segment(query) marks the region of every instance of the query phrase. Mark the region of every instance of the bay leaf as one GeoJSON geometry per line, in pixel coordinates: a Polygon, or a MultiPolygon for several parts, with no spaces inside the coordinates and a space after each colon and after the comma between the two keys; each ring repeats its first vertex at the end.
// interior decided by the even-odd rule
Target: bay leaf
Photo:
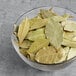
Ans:
{"type": "Polygon", "coordinates": [[[19,42],[22,43],[26,36],[29,30],[30,25],[29,24],[29,20],[27,18],[25,19],[21,22],[19,26],[18,33],[19,42]]]}
{"type": "Polygon", "coordinates": [[[45,32],[46,36],[49,40],[52,45],[57,49],[60,47],[63,40],[63,31],[62,27],[58,22],[53,20],[54,19],[49,18],[51,19],[48,19],[48,24],[46,25],[45,32]]]}
{"type": "Polygon", "coordinates": [[[51,10],[40,9],[40,14],[42,18],[46,18],[54,16],[58,15],[57,14],[51,10]]]}
{"type": "Polygon", "coordinates": [[[44,29],[45,28],[42,28],[38,29],[34,31],[30,31],[27,36],[27,40],[28,39],[32,41],[34,41],[38,39],[42,39],[45,38],[44,29]]]}
{"type": "Polygon", "coordinates": [[[62,58],[58,61],[54,62],[57,64],[57,63],[61,63],[67,60],[68,54],[70,50],[69,51],[69,47],[65,47],[63,48],[61,47],[60,49],[62,53],[62,58]]]}
{"type": "Polygon", "coordinates": [[[74,41],[63,38],[63,40],[62,45],[70,47],[76,48],[76,42],[74,41]]]}
{"type": "Polygon", "coordinates": [[[76,31],[76,22],[75,21],[67,20],[65,22],[64,30],[68,31],[72,31],[70,32],[75,31],[76,31]]]}
{"type": "Polygon", "coordinates": [[[22,48],[29,48],[32,42],[28,40],[24,40],[20,45],[19,43],[19,47],[22,48]]]}
{"type": "Polygon", "coordinates": [[[47,19],[35,18],[33,19],[31,19],[30,22],[30,30],[32,30],[40,28],[46,25],[47,23],[47,19]]]}
{"type": "Polygon", "coordinates": [[[71,48],[69,52],[67,60],[72,59],[74,57],[76,57],[76,48],[71,48]]]}
{"type": "Polygon", "coordinates": [[[21,49],[23,48],[19,49],[21,54],[25,56],[27,56],[27,49],[21,49]]]}
{"type": "Polygon", "coordinates": [[[59,49],[58,52],[54,47],[50,46],[46,46],[48,47],[45,47],[39,50],[36,54],[35,59],[38,63],[47,64],[53,64],[58,61],[62,58],[62,53],[59,49]]]}
{"type": "Polygon", "coordinates": [[[34,57],[38,50],[48,45],[49,43],[50,42],[46,39],[41,39],[34,41],[31,45],[29,49],[28,51],[27,49],[27,52],[30,56],[31,60],[34,60],[34,57]]]}

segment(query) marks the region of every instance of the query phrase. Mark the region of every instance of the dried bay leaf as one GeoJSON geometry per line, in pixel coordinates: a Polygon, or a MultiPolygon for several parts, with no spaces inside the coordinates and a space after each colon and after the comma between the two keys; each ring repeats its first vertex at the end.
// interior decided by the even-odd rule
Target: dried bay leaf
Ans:
{"type": "Polygon", "coordinates": [[[67,20],[65,22],[64,30],[69,31],[76,31],[76,22],[75,21],[67,20]]]}
{"type": "Polygon", "coordinates": [[[32,30],[40,28],[46,25],[47,23],[47,19],[35,18],[33,19],[31,19],[30,22],[30,30],[32,30]]]}
{"type": "Polygon", "coordinates": [[[58,49],[60,47],[63,40],[63,30],[61,25],[56,21],[54,21],[54,20],[50,18],[49,20],[48,18],[48,24],[46,25],[45,32],[46,36],[50,41],[50,42],[54,47],[58,49]]]}
{"type": "Polygon", "coordinates": [[[36,54],[35,59],[38,63],[47,64],[53,64],[58,61],[62,58],[62,52],[59,50],[58,52],[54,47],[50,46],[49,47],[45,47],[39,50],[36,54]]]}
{"type": "Polygon", "coordinates": [[[53,16],[52,18],[54,21],[61,22],[66,20],[67,19],[61,16],[53,16]]]}
{"type": "Polygon", "coordinates": [[[70,47],[76,48],[76,42],[74,41],[63,38],[63,40],[62,45],[70,47]]]}
{"type": "Polygon", "coordinates": [[[44,29],[45,28],[42,28],[38,29],[34,31],[30,31],[27,36],[27,40],[28,39],[32,41],[34,41],[38,39],[42,39],[45,38],[44,29]]]}
{"type": "Polygon", "coordinates": [[[29,47],[29,51],[28,49],[27,52],[30,56],[31,60],[34,60],[34,57],[37,52],[39,49],[44,47],[48,45],[49,43],[50,42],[46,39],[40,39],[38,40],[37,40],[31,44],[30,49],[29,47]]]}
{"type": "Polygon", "coordinates": [[[14,25],[14,33],[16,36],[17,38],[18,33],[19,25],[18,27],[15,23],[14,25]]]}
{"type": "Polygon", "coordinates": [[[76,48],[71,48],[69,52],[67,60],[68,60],[76,56],[76,48]]]}
{"type": "Polygon", "coordinates": [[[18,33],[19,43],[22,43],[27,34],[29,30],[30,25],[29,24],[29,20],[27,18],[20,23],[18,33]]]}
{"type": "Polygon", "coordinates": [[[19,49],[21,54],[24,54],[22,55],[27,56],[27,49],[21,49],[23,48],[19,49]]]}
{"type": "Polygon", "coordinates": [[[51,10],[49,10],[41,9],[40,12],[40,14],[42,18],[46,18],[54,16],[58,15],[57,14],[51,10]]]}
{"type": "Polygon", "coordinates": [[[29,48],[32,42],[28,40],[24,40],[20,45],[19,43],[19,47],[22,48],[29,48]]]}
{"type": "Polygon", "coordinates": [[[68,32],[64,31],[63,36],[63,38],[74,41],[76,41],[75,36],[76,38],[76,32],[68,32]]]}
{"type": "Polygon", "coordinates": [[[67,58],[69,51],[69,47],[66,47],[62,48],[61,46],[60,50],[62,51],[62,58],[58,61],[54,63],[61,63],[67,60],[67,58]]]}

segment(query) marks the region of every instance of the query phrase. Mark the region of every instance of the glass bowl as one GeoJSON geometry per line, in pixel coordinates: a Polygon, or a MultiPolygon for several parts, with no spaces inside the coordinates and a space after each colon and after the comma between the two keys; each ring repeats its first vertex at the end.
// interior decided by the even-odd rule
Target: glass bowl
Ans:
{"type": "MultiPolygon", "coordinates": [[[[70,65],[76,58],[76,57],[73,58],[67,61],[62,62],[64,63],[54,64],[47,65],[36,63],[37,62],[33,62],[29,60],[24,56],[20,53],[19,48],[19,47],[15,42],[16,40],[17,42],[17,40],[14,34],[12,34],[11,38],[13,46],[14,46],[15,50],[19,56],[20,56],[23,61],[32,67],[43,71],[47,71],[58,70],[62,69],[70,65]]],[[[19,25],[22,20],[26,17],[31,18],[35,17],[38,13],[40,9],[49,9],[52,7],[50,6],[45,6],[41,7],[35,8],[24,13],[19,17],[15,23],[17,25],[19,25]]],[[[76,14],[75,14],[71,11],[70,10],[58,7],[53,7],[53,10],[60,15],[61,15],[65,13],[69,14],[73,16],[74,16],[73,20],[76,20],[76,14]]]]}

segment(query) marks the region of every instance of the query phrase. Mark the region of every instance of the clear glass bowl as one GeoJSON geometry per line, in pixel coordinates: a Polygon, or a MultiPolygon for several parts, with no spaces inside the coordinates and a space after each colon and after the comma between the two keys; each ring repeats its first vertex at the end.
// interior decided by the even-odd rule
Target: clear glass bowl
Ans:
{"type": "MultiPolygon", "coordinates": [[[[41,64],[34,62],[33,62],[29,60],[19,52],[19,48],[17,44],[14,42],[17,41],[16,37],[12,34],[11,38],[12,42],[13,45],[17,53],[25,63],[26,63],[32,67],[43,71],[47,71],[58,70],[62,69],[70,65],[76,58],[76,57],[73,58],[69,60],[62,63],[56,64],[52,65],[54,64],[47,65],[41,64]]],[[[35,17],[38,13],[40,9],[48,9],[52,7],[48,6],[47,7],[45,6],[46,7],[41,7],[35,8],[24,13],[19,17],[15,23],[17,25],[19,25],[22,20],[26,17],[31,18],[35,17]]],[[[57,7],[53,7],[53,10],[60,15],[64,14],[65,13],[69,14],[73,16],[74,16],[73,20],[76,20],[76,14],[75,14],[71,11],[63,8],[57,7]]]]}

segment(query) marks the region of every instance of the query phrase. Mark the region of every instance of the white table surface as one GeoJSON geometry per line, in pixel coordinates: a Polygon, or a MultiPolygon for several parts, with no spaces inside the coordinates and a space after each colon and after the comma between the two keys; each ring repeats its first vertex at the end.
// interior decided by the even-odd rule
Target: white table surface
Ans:
{"type": "Polygon", "coordinates": [[[46,72],[40,71],[30,67],[30,66],[23,62],[24,61],[20,59],[20,58],[15,51],[11,43],[11,33],[13,26],[13,24],[22,13],[27,11],[33,8],[43,6],[57,6],[64,7],[74,12],[76,12],[76,0],[0,0],[0,76],[52,76],[53,73],[53,76],[76,76],[76,61],[75,61],[68,67],[64,69],[52,72],[46,72]]]}

